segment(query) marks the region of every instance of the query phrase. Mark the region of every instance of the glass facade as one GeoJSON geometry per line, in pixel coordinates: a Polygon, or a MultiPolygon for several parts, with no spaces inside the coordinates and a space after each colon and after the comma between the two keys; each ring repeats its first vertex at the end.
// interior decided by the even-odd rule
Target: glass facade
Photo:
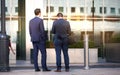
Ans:
{"type": "MultiPolygon", "coordinates": [[[[105,47],[106,49],[107,44],[112,43],[120,43],[120,17],[119,10],[120,12],[119,0],[114,0],[116,2],[113,2],[113,0],[110,1],[108,0],[100,0],[102,1],[97,0],[58,0],[59,3],[55,3],[57,2],[53,0],[44,0],[43,3],[43,7],[50,5],[49,6],[48,8],[52,6],[54,8],[54,12],[48,12],[50,13],[48,14],[46,13],[43,14],[43,17],[46,16],[44,17],[48,16],[46,19],[45,17],[46,29],[47,30],[50,32],[51,29],[53,21],[56,19],[56,14],[61,11],[58,11],[61,9],[58,7],[63,6],[64,11],[62,11],[64,15],[64,18],[70,22],[71,27],[73,35],[73,40],[76,42],[72,45],[74,46],[69,46],[75,48],[80,48],[84,46],[80,46],[80,43],[83,42],[85,32],[86,30],[89,36],[89,38],[90,44],[89,42],[90,47],[95,47],[99,48],[99,56],[105,57],[107,55],[105,54],[106,50],[105,47]],[[49,18],[49,14],[51,16],[49,18]],[[46,22],[50,22],[48,23],[46,23],[46,22]],[[94,3],[92,2],[94,1],[94,3]]],[[[49,33],[49,40],[53,40],[52,39],[51,33],[49,33]]],[[[51,9],[49,10],[51,11],[51,9]]]]}
{"type": "MultiPolygon", "coordinates": [[[[89,36],[90,46],[91,48],[95,47],[99,48],[99,56],[105,57],[105,45],[106,47],[108,43],[120,43],[120,5],[119,7],[120,0],[83,0],[43,0],[42,6],[43,5],[42,15],[44,20],[45,28],[45,29],[48,33],[48,41],[52,41],[53,35],[50,33],[53,21],[57,19],[56,16],[56,15],[58,12],[62,12],[64,14],[64,18],[70,22],[71,27],[73,35],[73,39],[75,43],[74,42],[72,46],[69,47],[76,48],[83,48],[83,41],[85,32],[86,30],[89,36]],[[94,3],[92,2],[94,1],[94,3]]],[[[17,40],[17,32],[19,27],[18,24],[18,13],[21,13],[17,11],[19,10],[18,6],[18,0],[6,0],[6,28],[7,34],[11,36],[12,43],[15,44],[17,43],[16,38],[17,40]]],[[[0,24],[1,24],[1,18],[0,20],[0,24]]],[[[1,30],[1,26],[0,25],[0,30],[1,30]]],[[[1,7],[0,10],[1,11],[1,7]]],[[[1,0],[0,1],[1,3],[1,0]]],[[[1,15],[1,12],[0,13],[1,15]]]]}
{"type": "MultiPolygon", "coordinates": [[[[104,38],[108,38],[114,37],[113,35],[119,33],[119,27],[120,29],[119,23],[119,19],[120,19],[119,15],[119,10],[120,8],[117,3],[120,1],[116,0],[114,1],[116,1],[115,5],[114,3],[111,2],[113,1],[108,2],[108,0],[102,0],[101,2],[97,2],[100,0],[94,0],[94,7],[93,8],[93,4],[92,2],[93,0],[78,0],[75,1],[71,0],[67,0],[65,1],[61,0],[61,2],[59,3],[54,3],[57,1],[50,0],[48,5],[48,1],[49,0],[44,0],[44,5],[42,6],[46,6],[50,5],[49,6],[47,9],[47,11],[49,7],[50,7],[50,12],[48,11],[49,13],[50,14],[46,13],[45,14],[44,12],[43,17],[49,15],[52,17],[47,17],[47,20],[44,21],[48,22],[48,20],[50,20],[48,24],[52,24],[52,22],[57,18],[53,17],[59,12],[62,11],[64,15],[64,18],[66,18],[66,20],[69,20],[71,25],[72,31],[76,33],[76,32],[80,34],[80,38],[81,36],[82,38],[81,33],[84,32],[85,28],[89,29],[86,31],[91,32],[91,36],[92,35],[98,35],[103,36],[102,33],[104,31],[106,36],[108,34],[111,35],[110,37],[109,36],[107,37],[107,36],[104,38]],[[90,26],[85,27],[83,22],[84,20],[88,20],[87,21],[89,25],[90,26]],[[95,34],[92,33],[93,31],[92,32],[93,24],[93,20],[94,22],[94,30],[95,34]],[[112,6],[108,6],[109,3],[112,6]],[[60,6],[64,6],[62,7],[60,9],[60,6]],[[93,13],[94,13],[94,17],[93,18],[93,13]],[[115,12],[117,12],[118,10],[118,13],[115,12]],[[113,32],[112,34],[110,33],[113,32]],[[52,6],[52,10],[51,8],[52,6]],[[54,8],[54,12],[53,10],[54,8]],[[92,12],[93,10],[94,12],[92,12]],[[63,10],[64,9],[66,10],[63,10]]],[[[103,38],[97,40],[99,40],[99,41],[103,38]]],[[[103,41],[106,42],[106,41],[107,40],[103,41]]],[[[80,39],[82,39],[81,37],[80,39]]]]}

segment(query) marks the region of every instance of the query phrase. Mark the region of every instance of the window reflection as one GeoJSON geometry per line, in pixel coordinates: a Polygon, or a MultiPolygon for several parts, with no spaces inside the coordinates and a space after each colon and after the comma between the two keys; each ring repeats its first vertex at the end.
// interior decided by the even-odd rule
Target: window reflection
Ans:
{"type": "MultiPolygon", "coordinates": [[[[56,15],[58,12],[62,12],[64,14],[64,18],[69,21],[71,26],[73,38],[74,39],[76,43],[83,42],[83,38],[85,34],[85,32],[86,30],[89,36],[89,41],[93,43],[89,43],[95,46],[94,47],[100,48],[100,51],[99,56],[104,56],[105,52],[105,48],[106,44],[111,43],[120,43],[120,16],[119,18],[120,12],[120,7],[119,5],[120,1],[118,0],[104,0],[98,1],[100,0],[57,0],[58,2],[57,4],[55,0],[43,0],[49,2],[45,4],[44,5],[45,8],[47,5],[47,12],[46,10],[47,15],[45,14],[44,13],[45,24],[46,22],[45,26],[47,27],[46,30],[47,31],[49,32],[49,41],[53,40],[51,39],[53,38],[51,33],[50,33],[53,21],[57,19],[56,16],[56,15]],[[94,8],[93,5],[93,1],[94,1],[94,8]],[[52,9],[51,7],[52,5],[52,9]],[[49,10],[51,11],[48,11],[49,10]]],[[[83,47],[82,45],[81,47],[83,47]]]]}
{"type": "MultiPolygon", "coordinates": [[[[120,9],[120,5],[119,7],[120,0],[94,0],[94,6],[93,8],[92,6],[92,2],[93,0],[43,0],[43,12],[42,10],[43,17],[45,24],[45,29],[49,32],[50,42],[52,39],[52,37],[51,33],[50,33],[53,21],[57,19],[56,15],[58,12],[62,12],[64,15],[64,17],[65,19],[70,21],[71,28],[73,33],[75,36],[76,43],[79,39],[79,41],[83,41],[83,37],[85,29],[84,30],[86,24],[84,23],[85,17],[86,15],[86,19],[88,23],[88,27],[87,32],[88,32],[90,41],[94,41],[96,45],[100,47],[100,46],[104,44],[102,43],[118,42],[120,43],[120,9]],[[93,31],[93,21],[94,23],[94,34],[93,31]],[[94,10],[94,17],[92,16],[93,12],[94,10]]],[[[18,0],[6,0],[6,9],[5,7],[6,13],[6,17],[7,23],[6,21],[7,29],[7,33],[13,36],[12,38],[11,38],[13,42],[15,42],[17,37],[16,38],[16,33],[18,29],[18,0]],[[13,28],[14,25],[14,30],[13,28]]]]}

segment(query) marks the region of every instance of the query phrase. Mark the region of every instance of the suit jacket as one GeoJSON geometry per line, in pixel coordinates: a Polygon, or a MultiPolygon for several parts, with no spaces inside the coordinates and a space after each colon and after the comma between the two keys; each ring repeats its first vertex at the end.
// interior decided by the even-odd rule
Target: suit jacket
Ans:
{"type": "Polygon", "coordinates": [[[44,24],[42,19],[38,17],[34,17],[36,18],[31,19],[29,23],[29,32],[31,37],[31,41],[34,42],[38,42],[45,39],[47,37],[45,37],[44,24]]]}
{"type": "Polygon", "coordinates": [[[53,22],[52,31],[53,34],[62,35],[67,35],[71,33],[71,30],[69,22],[63,19],[59,19],[57,20],[56,20],[53,22]]]}

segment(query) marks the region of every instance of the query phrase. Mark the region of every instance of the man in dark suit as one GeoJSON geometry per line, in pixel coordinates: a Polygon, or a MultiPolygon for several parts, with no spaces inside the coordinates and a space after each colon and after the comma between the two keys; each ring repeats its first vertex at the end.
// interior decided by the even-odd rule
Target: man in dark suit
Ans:
{"type": "Polygon", "coordinates": [[[35,12],[35,17],[34,18],[30,20],[29,25],[29,31],[31,38],[31,39],[33,46],[34,49],[33,52],[34,63],[35,71],[40,71],[38,64],[38,53],[40,49],[41,52],[41,62],[43,71],[51,71],[47,68],[46,61],[47,56],[46,53],[46,40],[44,26],[43,19],[40,18],[41,14],[41,10],[39,9],[35,9],[34,14],[35,12]]]}
{"type": "Polygon", "coordinates": [[[52,33],[54,34],[54,38],[53,39],[55,47],[56,55],[56,60],[57,70],[54,71],[57,72],[61,72],[61,49],[63,51],[65,66],[65,71],[68,72],[69,70],[69,63],[68,48],[68,35],[70,35],[71,31],[70,25],[69,22],[63,19],[63,14],[62,13],[58,13],[57,15],[58,19],[53,22],[52,33]]]}

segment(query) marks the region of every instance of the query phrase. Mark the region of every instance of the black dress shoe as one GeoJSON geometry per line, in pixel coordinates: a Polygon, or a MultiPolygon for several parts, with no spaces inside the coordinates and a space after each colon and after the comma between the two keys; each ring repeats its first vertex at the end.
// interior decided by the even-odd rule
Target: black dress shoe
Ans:
{"type": "Polygon", "coordinates": [[[35,72],[37,72],[42,71],[40,69],[36,69],[35,72]]]}
{"type": "Polygon", "coordinates": [[[52,71],[49,69],[43,69],[44,73],[46,71],[52,71]]]}

